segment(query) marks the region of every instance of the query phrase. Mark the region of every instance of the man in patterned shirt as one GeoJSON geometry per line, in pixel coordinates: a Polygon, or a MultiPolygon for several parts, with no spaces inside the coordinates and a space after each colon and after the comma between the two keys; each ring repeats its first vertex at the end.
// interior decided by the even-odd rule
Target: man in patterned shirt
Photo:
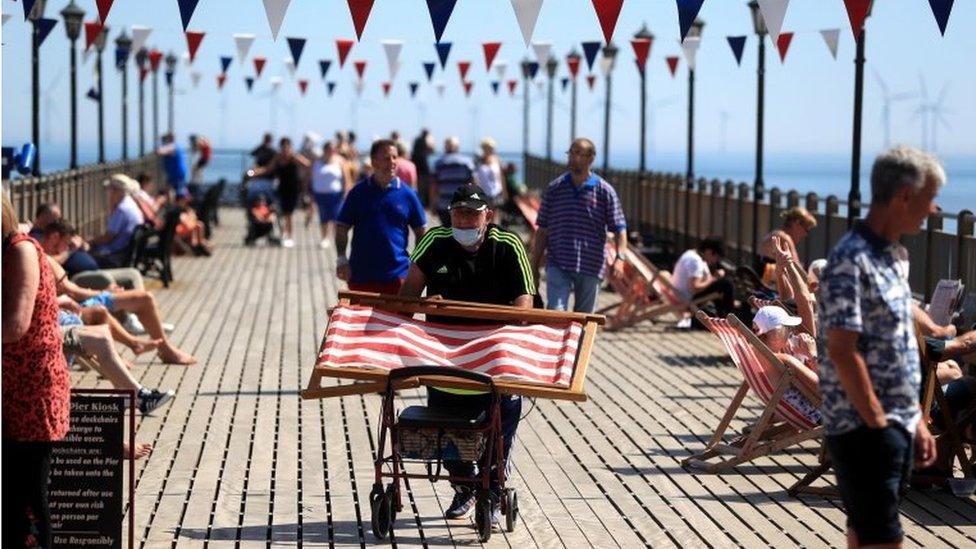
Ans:
{"type": "Polygon", "coordinates": [[[847,536],[850,547],[880,544],[900,547],[903,534],[898,516],[898,504],[914,463],[925,468],[935,460],[935,443],[924,422],[920,422],[920,363],[912,320],[912,297],[898,243],[903,235],[917,234],[925,217],[936,212],[934,199],[945,182],[945,173],[935,158],[914,148],[898,147],[877,157],[871,173],[872,203],[868,215],[840,240],[831,254],[821,280],[819,292],[819,316],[825,349],[821,349],[820,387],[823,397],[822,412],[827,433],[827,444],[847,513],[847,536]]]}

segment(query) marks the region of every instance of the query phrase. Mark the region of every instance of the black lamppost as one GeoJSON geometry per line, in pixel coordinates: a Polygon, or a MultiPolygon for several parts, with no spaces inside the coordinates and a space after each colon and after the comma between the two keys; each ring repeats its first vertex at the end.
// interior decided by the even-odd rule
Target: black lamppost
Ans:
{"type": "MultiPolygon", "coordinates": [[[[852,156],[851,185],[848,198],[848,227],[850,228],[860,215],[861,205],[860,182],[861,145],[863,101],[863,78],[865,58],[865,32],[863,24],[856,41],[854,114],[853,127],[852,156]]],[[[868,7],[865,22],[870,15],[873,8],[873,0],[868,7]]]]}
{"type": "MultiPolygon", "coordinates": [[[[647,99],[646,76],[646,58],[643,65],[638,59],[638,68],[640,76],[640,84],[641,88],[640,101],[640,138],[639,171],[643,173],[646,169],[646,103],[647,99]]],[[[643,43],[647,43],[649,48],[655,36],[649,31],[646,22],[638,32],[634,34],[632,44],[636,50],[643,43]]]]}
{"type": "Polygon", "coordinates": [[[157,148],[160,144],[159,139],[159,113],[158,90],[158,72],[160,61],[164,55],[158,50],[154,49],[149,52],[150,66],[152,73],[152,84],[153,128],[153,149],[157,148]]]}
{"type": "Polygon", "coordinates": [[[43,19],[46,6],[46,0],[37,0],[28,16],[32,24],[31,72],[32,76],[32,140],[35,147],[35,153],[32,170],[34,176],[40,175],[40,100],[39,63],[40,31],[40,20],[43,19]]]}
{"type": "Polygon", "coordinates": [[[525,58],[520,65],[523,81],[523,154],[526,158],[529,153],[529,90],[531,67],[531,62],[525,58]]]}
{"type": "Polygon", "coordinates": [[[127,103],[128,97],[128,91],[127,66],[131,51],[132,41],[123,28],[121,33],[115,41],[116,47],[116,67],[121,71],[122,87],[121,101],[122,147],[122,160],[128,160],[128,107],[127,103]]]}
{"type": "MultiPolygon", "coordinates": [[[[575,71],[571,76],[572,78],[570,120],[570,125],[571,143],[576,137],[577,88],[577,77],[575,71]]],[[[577,71],[581,61],[581,56],[574,48],[567,56],[567,63],[575,65],[576,68],[571,70],[577,71]]]]}
{"type": "Polygon", "coordinates": [[[759,230],[759,205],[764,196],[763,164],[764,100],[765,44],[765,39],[768,31],[757,0],[752,0],[749,4],[755,32],[758,38],[757,101],[757,136],[756,161],[753,203],[752,251],[754,255],[758,256],[759,230]]]}
{"type": "Polygon", "coordinates": [[[77,65],[76,42],[80,35],[85,12],[75,4],[74,0],[72,0],[60,13],[64,21],[67,35],[70,42],[69,54],[70,66],[70,168],[73,169],[78,167],[77,150],[77,65]]]}
{"type": "Polygon", "coordinates": [[[171,52],[165,57],[166,69],[165,73],[168,89],[168,134],[174,134],[174,78],[178,60],[177,56],[171,52]]]}
{"type": "Polygon", "coordinates": [[[546,69],[548,78],[547,117],[547,128],[546,139],[547,143],[546,150],[547,160],[552,162],[553,114],[554,92],[554,80],[558,67],[558,63],[554,56],[550,55],[546,63],[546,69]]]}
{"type": "Polygon", "coordinates": [[[618,49],[611,41],[603,49],[603,66],[606,85],[604,132],[603,155],[603,172],[609,171],[609,149],[610,127],[612,70],[613,70],[618,49]]]}
{"type": "Polygon", "coordinates": [[[145,131],[144,124],[145,120],[144,105],[144,82],[148,67],[148,51],[144,48],[140,48],[136,53],[135,57],[139,72],[138,100],[139,108],[138,122],[139,128],[139,153],[140,157],[145,155],[145,131]]]}
{"type": "Polygon", "coordinates": [[[109,26],[103,26],[95,41],[96,52],[96,65],[98,92],[98,163],[105,163],[104,132],[104,101],[105,97],[104,93],[102,67],[102,54],[105,48],[109,30],[109,26]]]}
{"type": "MultiPolygon", "coordinates": [[[[694,181],[695,177],[694,166],[694,101],[695,79],[695,64],[689,61],[688,80],[688,107],[687,130],[687,155],[686,178],[685,209],[685,235],[686,247],[690,247],[691,237],[691,195],[694,190],[694,181]]],[[[696,18],[689,28],[686,39],[700,40],[702,31],[705,24],[703,20],[696,18]]],[[[693,56],[694,52],[689,55],[693,56]]]]}

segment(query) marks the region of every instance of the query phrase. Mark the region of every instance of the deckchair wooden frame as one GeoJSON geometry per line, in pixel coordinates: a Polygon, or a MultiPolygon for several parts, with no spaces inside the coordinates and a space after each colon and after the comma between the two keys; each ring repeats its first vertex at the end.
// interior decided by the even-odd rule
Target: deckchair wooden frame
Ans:
{"type": "MultiPolygon", "coordinates": [[[[815,406],[819,406],[820,398],[796,380],[791,370],[783,364],[761,340],[732,313],[725,319],[745,340],[776,368],[782,372],[780,378],[763,410],[762,414],[737,437],[730,442],[724,443],[724,436],[750,389],[749,381],[743,380],[704,451],[685,458],[681,466],[703,470],[710,473],[720,473],[728,471],[738,465],[789,447],[804,441],[823,437],[823,426],[801,431],[787,422],[776,417],[778,405],[788,388],[795,388],[815,406]],[[711,461],[718,457],[723,457],[718,461],[711,461]]],[[[700,311],[696,315],[699,321],[712,331],[713,320],[700,311]]]]}
{"type": "MultiPolygon", "coordinates": [[[[497,323],[528,323],[581,322],[583,328],[569,388],[503,379],[496,380],[495,384],[500,393],[560,400],[583,401],[587,399],[584,389],[586,374],[598,326],[606,322],[602,315],[531,309],[428,298],[407,298],[364,292],[339,292],[339,306],[357,305],[366,306],[397,314],[419,314],[480,319],[497,323]]],[[[303,399],[312,399],[380,392],[386,389],[389,375],[386,371],[352,367],[336,368],[316,365],[313,369],[307,387],[301,394],[303,399]],[[342,384],[326,387],[321,386],[324,378],[352,379],[353,384],[342,384]]],[[[463,389],[481,389],[482,385],[461,379],[426,376],[422,379],[412,378],[396,381],[393,388],[401,389],[427,385],[463,389]]],[[[323,337],[317,357],[323,351],[326,341],[323,337]]]]}

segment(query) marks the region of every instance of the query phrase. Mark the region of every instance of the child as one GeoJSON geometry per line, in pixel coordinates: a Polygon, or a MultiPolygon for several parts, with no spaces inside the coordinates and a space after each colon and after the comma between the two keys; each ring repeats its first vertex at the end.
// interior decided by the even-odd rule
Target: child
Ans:
{"type": "Polygon", "coordinates": [[[254,244],[257,239],[268,235],[272,232],[275,221],[275,214],[268,204],[265,194],[259,194],[256,198],[250,209],[250,223],[245,241],[245,245],[249,246],[254,244]]]}

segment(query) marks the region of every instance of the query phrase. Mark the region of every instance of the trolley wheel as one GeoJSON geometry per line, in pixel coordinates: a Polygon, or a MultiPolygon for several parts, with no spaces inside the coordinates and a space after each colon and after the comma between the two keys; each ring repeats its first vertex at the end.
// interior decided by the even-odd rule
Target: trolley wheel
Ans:
{"type": "Polygon", "coordinates": [[[392,529],[392,524],[395,522],[398,511],[398,498],[396,497],[397,485],[396,483],[390,483],[387,487],[385,494],[390,504],[390,513],[391,531],[392,529]]]}
{"type": "Polygon", "coordinates": [[[514,489],[506,489],[505,494],[505,505],[506,511],[505,515],[506,523],[506,528],[508,532],[513,532],[518,519],[518,511],[519,513],[517,494],[514,489]]]}
{"type": "Polygon", "coordinates": [[[380,487],[380,492],[377,496],[371,493],[370,501],[371,509],[371,525],[374,536],[380,539],[386,539],[392,531],[393,517],[392,500],[380,487]]]}
{"type": "Polygon", "coordinates": [[[487,542],[491,538],[492,522],[492,513],[491,498],[488,491],[484,490],[479,490],[475,506],[475,520],[479,541],[483,543],[487,542]]]}

